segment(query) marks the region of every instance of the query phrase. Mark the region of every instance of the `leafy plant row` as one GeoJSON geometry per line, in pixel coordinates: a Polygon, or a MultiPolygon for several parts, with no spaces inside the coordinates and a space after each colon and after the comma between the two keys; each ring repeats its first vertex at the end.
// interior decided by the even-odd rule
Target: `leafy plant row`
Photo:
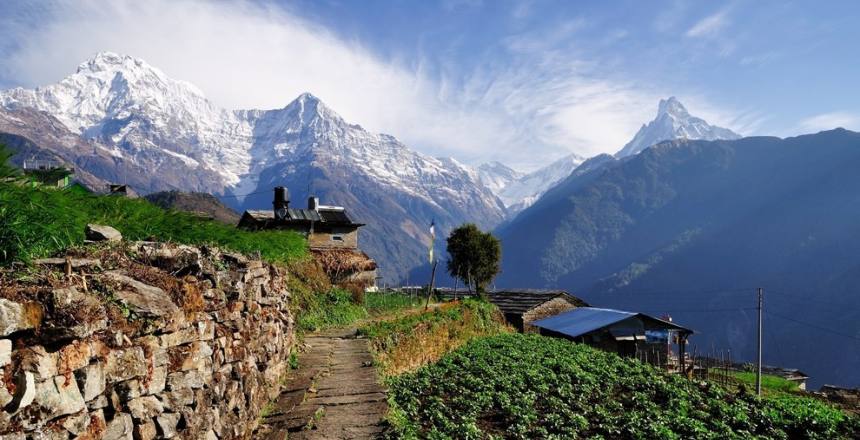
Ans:
{"type": "Polygon", "coordinates": [[[431,365],[390,380],[391,419],[395,427],[393,437],[422,438],[617,439],[849,439],[860,437],[860,421],[814,399],[785,395],[761,400],[746,393],[734,394],[714,385],[665,374],[646,364],[568,341],[534,335],[504,334],[474,340],[431,365]]]}

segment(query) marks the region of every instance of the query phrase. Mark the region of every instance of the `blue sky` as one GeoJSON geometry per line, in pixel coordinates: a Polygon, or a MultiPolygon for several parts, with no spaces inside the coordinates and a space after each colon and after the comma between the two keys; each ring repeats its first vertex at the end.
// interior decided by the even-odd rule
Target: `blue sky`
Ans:
{"type": "Polygon", "coordinates": [[[347,119],[373,130],[393,134],[410,146],[428,154],[452,156],[470,164],[497,159],[526,171],[573,151],[587,156],[617,150],[655,113],[658,98],[675,95],[695,114],[746,135],[791,135],[840,126],[860,130],[860,25],[860,2],[804,2],[736,1],[731,2],[623,1],[616,2],[443,0],[439,1],[361,1],[205,2],[192,0],[133,2],[47,0],[0,3],[0,87],[34,86],[57,82],[93,53],[106,49],[142,58],[171,76],[195,83],[216,103],[227,108],[282,107],[304,90],[315,94],[347,119]]]}

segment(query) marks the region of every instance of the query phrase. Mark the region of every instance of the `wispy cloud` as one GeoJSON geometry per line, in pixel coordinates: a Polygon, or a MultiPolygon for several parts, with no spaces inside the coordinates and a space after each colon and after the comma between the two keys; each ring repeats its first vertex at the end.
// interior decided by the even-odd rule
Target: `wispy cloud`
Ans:
{"type": "Polygon", "coordinates": [[[855,130],[860,130],[860,114],[847,112],[833,112],[829,113],[819,114],[802,120],[799,124],[803,132],[815,132],[837,128],[843,128],[855,130]]]}
{"type": "MultiPolygon", "coordinates": [[[[343,40],[324,28],[277,7],[247,1],[151,0],[144,2],[106,2],[94,0],[42,0],[19,25],[9,26],[0,18],[4,31],[0,39],[0,75],[8,82],[30,87],[53,83],[72,72],[76,65],[99,51],[109,50],[142,58],[169,75],[198,85],[216,104],[229,108],[281,108],[304,91],[312,92],[347,119],[373,131],[393,134],[409,145],[428,154],[451,156],[473,163],[494,158],[528,171],[573,151],[585,155],[618,151],[643,123],[652,118],[659,98],[684,92],[640,85],[582,55],[575,43],[578,32],[590,24],[579,17],[535,32],[512,35],[497,49],[507,51],[504,63],[486,54],[474,71],[430,75],[445,68],[425,68],[432,61],[424,59],[407,65],[381,57],[359,42],[343,40]]],[[[731,112],[714,109],[704,116],[716,115],[721,123],[731,112]]],[[[454,2],[451,7],[475,6],[475,1],[454,2]]],[[[710,108],[702,97],[702,108],[710,108]]]]}
{"type": "Polygon", "coordinates": [[[712,37],[717,35],[728,23],[728,17],[729,9],[725,8],[696,22],[692,27],[687,30],[686,36],[695,38],[712,37]]]}

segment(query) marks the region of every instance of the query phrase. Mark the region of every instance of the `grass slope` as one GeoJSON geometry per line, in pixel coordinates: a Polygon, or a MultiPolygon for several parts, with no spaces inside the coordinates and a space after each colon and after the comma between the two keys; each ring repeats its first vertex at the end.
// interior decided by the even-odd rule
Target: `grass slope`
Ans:
{"type": "Polygon", "coordinates": [[[244,253],[260,253],[261,257],[272,262],[287,262],[306,256],[306,240],[297,233],[280,231],[251,232],[182,212],[164,210],[144,200],[95,195],[79,187],[75,187],[62,191],[44,188],[33,188],[7,183],[0,183],[0,265],[46,256],[84,241],[84,230],[87,223],[110,225],[119,230],[127,240],[152,239],[190,244],[209,244],[244,253]]]}
{"type": "Polygon", "coordinates": [[[860,436],[860,421],[816,400],[785,395],[761,400],[747,394],[735,395],[711,384],[692,382],[680,377],[666,375],[648,365],[567,341],[533,335],[507,334],[474,340],[435,363],[392,379],[389,385],[395,438],[503,438],[684,439],[848,439],[860,436]]]}
{"type": "Polygon", "coordinates": [[[468,299],[462,302],[444,303],[433,309],[405,315],[396,319],[374,322],[359,329],[359,334],[369,337],[379,370],[386,376],[400,374],[437,360],[445,354],[459,347],[474,338],[509,331],[496,307],[484,301],[468,299]]]}

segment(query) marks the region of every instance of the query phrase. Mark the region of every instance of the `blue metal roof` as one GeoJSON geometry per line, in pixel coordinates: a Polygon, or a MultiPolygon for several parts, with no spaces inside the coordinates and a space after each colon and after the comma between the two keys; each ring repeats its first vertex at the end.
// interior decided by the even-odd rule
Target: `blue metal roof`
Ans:
{"type": "Polygon", "coordinates": [[[580,307],[557,315],[532,322],[529,324],[571,337],[577,337],[611,325],[632,317],[637,316],[652,323],[656,323],[662,327],[679,330],[692,333],[692,331],[674,323],[655,318],[644,314],[610,309],[587,307],[580,307]]]}
{"type": "Polygon", "coordinates": [[[637,313],[608,309],[585,307],[581,307],[547,318],[532,322],[532,325],[572,337],[580,336],[616,323],[637,315],[637,313]]]}

